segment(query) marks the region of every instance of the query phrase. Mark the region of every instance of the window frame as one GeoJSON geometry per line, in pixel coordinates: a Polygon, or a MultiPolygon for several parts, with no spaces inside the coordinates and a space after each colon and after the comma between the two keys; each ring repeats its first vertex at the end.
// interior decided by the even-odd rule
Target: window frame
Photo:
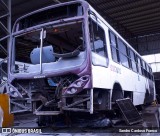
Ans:
{"type": "MultiPolygon", "coordinates": [[[[103,27],[98,23],[99,21],[96,22],[93,18],[89,17],[89,26],[90,24],[89,29],[90,37],[89,35],[90,39],[90,43],[92,43],[94,47],[94,43],[93,40],[95,37],[94,33],[92,32],[94,31],[93,28],[93,23],[95,23],[104,33],[103,37],[104,39],[103,43],[104,49],[104,56],[100,55],[94,51],[93,52],[102,57],[106,59],[106,65],[100,64],[94,64],[92,60],[92,64],[96,66],[108,67],[109,62],[107,61],[109,61],[108,57],[107,46],[106,33],[103,27]],[[92,42],[91,40],[92,37],[92,42]]],[[[90,47],[92,46],[91,44],[90,47]]],[[[91,51],[92,53],[92,50],[91,51]]]]}
{"type": "Polygon", "coordinates": [[[130,60],[131,61],[131,69],[132,69],[132,71],[136,72],[136,73],[138,73],[138,67],[137,67],[137,62],[136,62],[136,53],[131,48],[129,48],[130,60]],[[133,65],[132,65],[133,62],[135,64],[136,70],[133,69],[133,65]],[[132,52],[133,56],[131,56],[131,52],[132,52]],[[132,58],[133,57],[133,58],[132,58]]]}
{"type": "Polygon", "coordinates": [[[142,75],[144,77],[153,81],[153,74],[151,70],[150,71],[151,67],[142,59],[143,58],[139,55],[131,48],[120,38],[111,30],[110,29],[108,30],[109,34],[109,38],[110,48],[112,60],[113,61],[129,69],[138,74],[142,75]],[[119,39],[121,43],[122,42],[126,49],[126,54],[124,54],[119,48],[118,41],[119,39]],[[127,66],[122,64],[120,56],[121,55],[125,56],[128,60],[128,68],[127,66]],[[113,51],[112,51],[113,49],[116,50],[117,62],[113,57],[113,51]],[[112,40],[111,37],[112,39],[111,33],[114,36],[115,40],[115,46],[111,44],[112,40]],[[133,68],[133,62],[134,64],[136,68],[133,68]]]}
{"type": "Polygon", "coordinates": [[[118,47],[117,42],[117,37],[115,33],[113,31],[109,30],[108,33],[109,31],[109,36],[110,48],[112,59],[113,61],[119,64],[120,64],[120,59],[118,47]],[[111,34],[113,34],[115,39],[115,45],[114,47],[111,43],[111,34]],[[117,61],[113,58],[113,53],[112,55],[113,49],[116,51],[116,55],[117,61]]]}
{"type": "Polygon", "coordinates": [[[119,54],[119,62],[125,67],[130,68],[130,60],[129,62],[130,57],[129,59],[128,46],[119,38],[117,38],[117,43],[119,54]],[[123,55],[123,57],[127,58],[128,66],[124,65],[121,61],[121,55],[123,55]],[[121,42],[125,48],[126,52],[125,50],[126,54],[123,54],[125,53],[121,51],[119,46],[120,46],[119,42],[121,42]]]}

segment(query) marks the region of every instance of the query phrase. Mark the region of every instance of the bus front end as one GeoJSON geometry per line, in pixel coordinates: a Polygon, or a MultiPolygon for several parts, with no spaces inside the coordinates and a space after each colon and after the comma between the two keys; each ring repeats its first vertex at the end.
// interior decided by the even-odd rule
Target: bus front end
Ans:
{"type": "Polygon", "coordinates": [[[8,93],[10,96],[11,112],[14,113],[26,111],[33,111],[34,114],[39,115],[56,115],[61,114],[67,111],[84,112],[88,112],[93,113],[93,95],[91,75],[91,64],[89,47],[88,22],[88,13],[83,11],[88,10],[88,4],[84,2],[74,1],[51,6],[41,9],[26,15],[17,20],[13,28],[11,45],[9,51],[9,70],[8,83],[3,93],[8,93]]]}

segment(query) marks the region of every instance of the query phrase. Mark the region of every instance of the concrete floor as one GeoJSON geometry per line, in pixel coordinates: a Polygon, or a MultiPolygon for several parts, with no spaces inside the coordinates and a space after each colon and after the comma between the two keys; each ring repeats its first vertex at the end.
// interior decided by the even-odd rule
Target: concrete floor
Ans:
{"type": "MultiPolygon", "coordinates": [[[[82,128],[84,127],[78,128],[74,126],[70,127],[61,127],[57,128],[53,127],[43,127],[39,128],[36,122],[37,120],[37,119],[34,115],[30,114],[26,114],[24,115],[19,115],[15,116],[14,128],[26,128],[26,130],[29,126],[29,128],[42,129],[40,130],[44,133],[38,134],[16,134],[18,133],[12,134],[0,134],[2,136],[47,136],[45,135],[52,136],[160,136],[160,133],[107,133],[111,130],[116,128],[109,127],[108,129],[107,127],[101,128],[82,128]]],[[[125,127],[122,128],[125,129],[125,127]]],[[[117,127],[118,129],[118,126],[117,127]]]]}

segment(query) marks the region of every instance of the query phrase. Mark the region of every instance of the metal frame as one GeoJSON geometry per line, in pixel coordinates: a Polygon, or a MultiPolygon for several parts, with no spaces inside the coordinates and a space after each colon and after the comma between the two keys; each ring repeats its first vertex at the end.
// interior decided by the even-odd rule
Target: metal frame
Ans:
{"type": "MultiPolygon", "coordinates": [[[[60,106],[57,106],[61,109],[58,111],[43,111],[43,106],[47,105],[42,102],[42,104],[41,105],[37,107],[36,102],[36,101],[42,101],[39,99],[32,100],[35,101],[33,104],[33,111],[35,115],[55,115],[62,114],[64,110],[65,111],[70,111],[87,112],[91,114],[93,114],[93,89],[91,89],[90,92],[90,94],[82,95],[74,95],[62,96],[63,100],[58,105],[60,106]],[[74,102],[68,105],[66,105],[66,98],[70,98],[68,97],[73,97],[77,98],[75,97],[81,98],[81,99],[74,102]],[[76,106],[83,103],[84,102],[90,102],[90,106],[86,109],[87,108],[77,108],[76,106]]],[[[16,105],[20,107],[21,106],[23,105],[16,105]]]]}
{"type": "MultiPolygon", "coordinates": [[[[10,39],[11,29],[11,0],[7,0],[7,2],[5,2],[2,0],[0,0],[0,2],[4,9],[7,13],[4,13],[4,14],[0,16],[0,26],[1,30],[0,28],[1,31],[2,29],[5,34],[5,36],[0,39],[0,42],[4,41],[2,40],[7,40],[7,45],[9,46],[10,39]],[[1,20],[3,19],[7,19],[7,24],[4,24],[1,20]]],[[[1,43],[0,45],[2,46],[1,43]]],[[[7,54],[7,51],[6,52],[7,54]]]]}
{"type": "MultiPolygon", "coordinates": [[[[6,58],[0,62],[0,68],[4,62],[5,63],[8,59],[8,49],[10,44],[11,32],[11,0],[7,0],[3,1],[5,0],[0,0],[0,3],[3,8],[5,12],[5,13],[0,16],[0,32],[3,32],[4,34],[5,35],[0,38],[0,48],[6,56],[6,58]],[[5,21],[5,19],[7,20],[7,24],[5,24],[1,21],[4,19],[5,21]],[[5,41],[7,42],[7,45],[2,45],[2,42],[5,41]],[[4,46],[8,46],[6,47],[7,49],[7,51],[4,47],[4,46]]],[[[1,81],[3,77],[1,75],[0,79],[1,81]]],[[[2,71],[4,73],[1,67],[0,71],[2,71]]],[[[7,76],[7,75],[5,72],[6,76],[7,76]]]]}

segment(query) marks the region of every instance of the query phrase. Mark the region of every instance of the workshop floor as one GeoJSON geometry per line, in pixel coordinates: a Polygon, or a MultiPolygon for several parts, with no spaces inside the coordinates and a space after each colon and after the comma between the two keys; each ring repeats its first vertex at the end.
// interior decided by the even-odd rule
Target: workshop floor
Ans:
{"type": "Polygon", "coordinates": [[[18,133],[12,134],[0,134],[2,136],[43,136],[49,135],[47,136],[160,136],[160,133],[109,133],[108,134],[109,130],[114,129],[110,127],[102,128],[84,128],[82,127],[78,128],[74,126],[70,127],[58,127],[60,128],[52,127],[38,127],[37,123],[37,119],[34,115],[30,114],[23,114],[25,115],[21,115],[15,116],[14,128],[36,128],[41,129],[43,133],[39,134],[16,134],[18,133]]]}

